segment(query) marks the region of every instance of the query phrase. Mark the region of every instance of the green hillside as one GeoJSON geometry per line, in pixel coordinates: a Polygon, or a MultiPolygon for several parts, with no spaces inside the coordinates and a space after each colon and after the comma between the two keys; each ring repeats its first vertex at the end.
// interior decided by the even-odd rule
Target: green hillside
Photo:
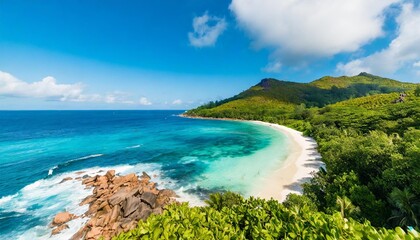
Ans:
{"type": "Polygon", "coordinates": [[[346,88],[352,85],[357,84],[370,84],[377,85],[381,87],[387,87],[396,89],[401,88],[412,88],[413,84],[407,83],[403,83],[392,79],[384,78],[363,72],[358,75],[351,77],[344,76],[338,77],[333,77],[327,76],[312,82],[310,84],[317,87],[325,89],[330,89],[334,86],[340,88],[346,88]]]}
{"type": "Polygon", "coordinates": [[[304,184],[304,194],[299,201],[312,202],[320,212],[332,214],[340,209],[337,205],[340,199],[347,199],[353,211],[348,215],[360,222],[368,220],[373,226],[390,227],[400,226],[404,228],[420,226],[420,85],[401,82],[362,73],[353,77],[325,77],[307,84],[265,79],[258,84],[232,98],[210,104],[188,111],[187,115],[208,117],[259,120],[285,125],[297,129],[314,138],[318,144],[318,148],[327,169],[316,174],[310,183],[304,184]],[[406,94],[401,98],[400,92],[406,94]]]}
{"type": "Polygon", "coordinates": [[[314,107],[323,107],[329,104],[333,104],[348,99],[355,99],[360,97],[377,95],[375,104],[383,103],[389,103],[397,99],[400,92],[410,91],[416,88],[416,84],[399,82],[399,81],[383,78],[365,73],[351,77],[324,77],[309,83],[299,83],[275,80],[276,79],[264,79],[256,85],[231,98],[219,101],[209,103],[187,112],[186,115],[195,116],[223,118],[250,119],[288,124],[290,119],[301,120],[306,119],[311,112],[307,108],[314,107]],[[377,94],[395,93],[386,98],[382,95],[377,94]]]}
{"type": "Polygon", "coordinates": [[[351,77],[324,77],[309,83],[300,83],[281,81],[274,79],[263,79],[260,83],[233,97],[221,101],[211,102],[196,109],[190,110],[187,115],[239,118],[244,119],[254,119],[268,112],[281,114],[290,113],[293,109],[293,105],[303,104],[307,107],[321,107],[338,102],[349,99],[384,93],[399,92],[409,91],[414,89],[416,85],[411,83],[405,83],[364,73],[351,77]]]}

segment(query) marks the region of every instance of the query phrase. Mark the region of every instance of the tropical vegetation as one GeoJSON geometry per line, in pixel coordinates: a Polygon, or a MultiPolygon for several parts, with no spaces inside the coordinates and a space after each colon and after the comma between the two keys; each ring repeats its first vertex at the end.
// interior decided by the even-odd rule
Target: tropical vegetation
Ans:
{"type": "Polygon", "coordinates": [[[315,211],[305,204],[301,205],[290,202],[288,207],[274,200],[265,200],[253,198],[245,199],[232,193],[213,195],[207,207],[189,207],[187,203],[171,206],[160,215],[152,215],[145,221],[140,221],[137,228],[114,238],[115,240],[142,239],[268,239],[387,239],[416,239],[420,237],[419,233],[414,230],[407,232],[399,227],[393,229],[375,228],[367,221],[360,223],[342,214],[344,210],[330,214],[315,211]]]}
{"type": "Polygon", "coordinates": [[[289,239],[293,238],[310,239],[412,239],[420,237],[416,232],[420,225],[420,85],[400,82],[364,73],[351,77],[325,77],[307,84],[265,79],[249,89],[231,98],[209,103],[185,113],[190,116],[258,120],[281,124],[297,129],[314,138],[318,144],[318,149],[327,168],[315,173],[311,181],[304,184],[304,192],[303,196],[289,195],[284,203],[251,198],[245,200],[233,193],[220,193],[210,196],[207,207],[189,207],[185,204],[172,206],[160,216],[153,216],[144,222],[140,222],[138,228],[116,238],[121,239],[141,238],[150,239],[162,238],[167,239],[289,239]]]}

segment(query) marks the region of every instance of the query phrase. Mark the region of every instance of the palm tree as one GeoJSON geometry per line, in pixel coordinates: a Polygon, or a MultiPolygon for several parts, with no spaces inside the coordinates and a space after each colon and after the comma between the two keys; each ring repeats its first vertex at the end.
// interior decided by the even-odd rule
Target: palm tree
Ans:
{"type": "Polygon", "coordinates": [[[337,196],[336,203],[340,210],[341,216],[344,219],[352,214],[354,214],[360,212],[360,209],[352,204],[351,200],[345,196],[343,197],[337,196]]]}
{"type": "Polygon", "coordinates": [[[420,202],[416,198],[415,194],[411,193],[406,187],[402,192],[399,188],[394,188],[390,195],[390,201],[392,205],[396,208],[392,213],[393,216],[388,219],[388,221],[395,221],[399,225],[404,227],[409,226],[419,226],[420,206],[420,202]]]}

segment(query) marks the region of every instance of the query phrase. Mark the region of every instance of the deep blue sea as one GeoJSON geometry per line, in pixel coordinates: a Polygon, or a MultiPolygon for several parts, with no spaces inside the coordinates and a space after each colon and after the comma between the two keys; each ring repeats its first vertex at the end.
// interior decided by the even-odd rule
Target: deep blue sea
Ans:
{"type": "Polygon", "coordinates": [[[48,225],[56,213],[66,210],[79,215],[87,210],[87,206],[78,206],[81,200],[92,192],[85,188],[77,180],[60,183],[63,178],[98,174],[109,169],[114,169],[121,174],[146,171],[161,188],[170,188],[175,190],[183,201],[189,201],[191,205],[200,205],[210,192],[224,190],[230,190],[242,193],[246,196],[252,194],[261,179],[279,166],[288,153],[287,137],[268,127],[248,122],[207,120],[182,118],[178,116],[183,111],[0,111],[0,239],[68,239],[86,219],[78,219],[70,222],[70,229],[66,230],[62,234],[51,237],[48,225]]]}

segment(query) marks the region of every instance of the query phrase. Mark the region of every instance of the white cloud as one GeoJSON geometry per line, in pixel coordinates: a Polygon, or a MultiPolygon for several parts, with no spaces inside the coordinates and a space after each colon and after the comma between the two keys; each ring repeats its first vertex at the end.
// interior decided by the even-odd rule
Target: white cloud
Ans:
{"type": "Polygon", "coordinates": [[[39,98],[48,100],[78,102],[100,102],[112,104],[116,103],[125,104],[134,104],[134,102],[130,100],[128,94],[117,91],[105,95],[95,94],[88,94],[84,93],[83,85],[81,83],[71,84],[61,84],[57,83],[56,79],[50,76],[43,78],[42,80],[30,83],[21,80],[6,72],[0,71],[0,96],[4,96],[22,98],[39,98]]]}
{"type": "Polygon", "coordinates": [[[127,93],[119,91],[115,91],[112,93],[107,94],[104,98],[104,102],[109,103],[117,103],[130,104],[134,104],[134,101],[130,100],[129,101],[129,96],[127,93]]]}
{"type": "Polygon", "coordinates": [[[394,73],[400,69],[406,67],[414,67],[418,64],[420,67],[420,9],[415,7],[411,4],[403,4],[401,13],[396,20],[398,25],[398,36],[392,40],[388,47],[369,56],[357,59],[344,64],[342,63],[338,64],[337,70],[347,75],[353,75],[363,71],[375,74],[379,74],[394,73]]]}
{"type": "Polygon", "coordinates": [[[401,0],[308,0],[233,0],[229,8],[234,14],[240,26],[248,32],[255,41],[255,46],[274,48],[274,57],[286,64],[300,64],[310,58],[326,57],[345,52],[352,52],[357,50],[367,43],[383,35],[382,27],[384,23],[384,11],[392,4],[401,0]]]}
{"type": "Polygon", "coordinates": [[[337,70],[345,75],[350,76],[356,75],[362,72],[373,73],[372,69],[363,62],[367,59],[357,59],[355,60],[354,60],[345,64],[341,63],[340,62],[337,66],[337,70]]]}
{"type": "Polygon", "coordinates": [[[273,61],[275,62],[271,62],[266,65],[262,70],[265,72],[270,73],[276,73],[280,72],[282,66],[281,62],[277,61],[273,61]]]}
{"type": "Polygon", "coordinates": [[[0,95],[7,96],[17,97],[40,98],[45,98],[53,100],[68,101],[79,101],[85,98],[82,94],[83,90],[83,86],[79,83],[73,84],[58,84],[56,80],[52,77],[48,76],[41,80],[36,82],[30,83],[20,80],[8,73],[0,71],[0,95]]]}
{"type": "Polygon", "coordinates": [[[413,63],[413,67],[420,67],[420,61],[413,63]]]}
{"type": "Polygon", "coordinates": [[[145,97],[141,97],[139,101],[140,106],[141,105],[146,105],[144,106],[151,105],[152,105],[152,102],[150,101],[145,97]]]}
{"type": "Polygon", "coordinates": [[[195,17],[193,20],[193,26],[194,32],[189,32],[188,35],[190,44],[195,47],[201,47],[214,46],[219,36],[224,32],[227,27],[227,24],[224,18],[220,18],[213,16],[211,16],[206,13],[199,17],[195,17]]]}
{"type": "Polygon", "coordinates": [[[116,97],[114,95],[110,94],[111,95],[107,95],[105,99],[105,102],[110,103],[115,103],[116,99],[116,97]]]}
{"type": "Polygon", "coordinates": [[[179,99],[177,99],[173,101],[172,104],[175,105],[179,105],[183,103],[183,101],[179,99]]]}

